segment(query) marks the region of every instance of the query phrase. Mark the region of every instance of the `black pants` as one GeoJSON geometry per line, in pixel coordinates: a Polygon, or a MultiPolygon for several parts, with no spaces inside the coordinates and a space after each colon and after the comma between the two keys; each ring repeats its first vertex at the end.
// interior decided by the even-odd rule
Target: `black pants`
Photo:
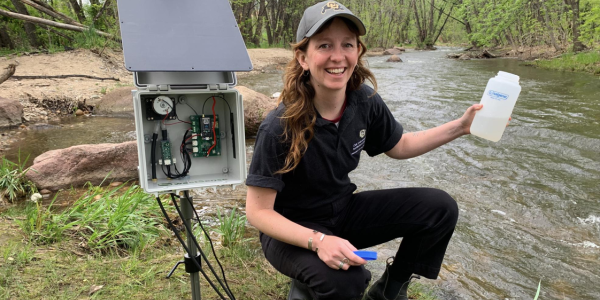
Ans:
{"type": "MultiPolygon", "coordinates": [[[[444,191],[427,188],[403,188],[399,189],[370,191],[353,194],[343,201],[317,211],[314,220],[310,220],[310,212],[283,213],[292,220],[302,225],[329,235],[333,235],[346,239],[358,249],[366,248],[392,240],[399,237],[403,238],[389,273],[392,278],[395,271],[408,271],[432,279],[437,279],[447,246],[453,233],[458,217],[458,208],[456,202],[444,191]]],[[[314,299],[360,299],[371,278],[370,272],[363,267],[350,267],[347,271],[331,269],[312,251],[281,242],[261,233],[260,238],[265,257],[278,271],[308,285],[314,299]]]]}

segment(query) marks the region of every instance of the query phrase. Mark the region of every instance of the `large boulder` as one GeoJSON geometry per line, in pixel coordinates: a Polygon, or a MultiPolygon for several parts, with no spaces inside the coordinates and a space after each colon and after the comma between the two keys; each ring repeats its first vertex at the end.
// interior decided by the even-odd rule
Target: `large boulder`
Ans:
{"type": "Polygon", "coordinates": [[[275,108],[277,104],[277,99],[274,99],[243,86],[237,86],[236,89],[241,93],[243,98],[245,129],[246,137],[256,136],[259,126],[269,112],[275,108]]]}
{"type": "Polygon", "coordinates": [[[111,91],[106,94],[102,97],[98,99],[92,99],[85,102],[90,105],[94,106],[93,112],[98,115],[119,116],[134,116],[133,104],[132,91],[137,88],[130,86],[128,87],[122,87],[111,91]]]}
{"type": "Polygon", "coordinates": [[[80,145],[58,150],[52,150],[44,153],[34,159],[31,169],[25,175],[40,189],[56,190],[74,187],[81,187],[87,182],[97,185],[106,179],[107,183],[111,181],[126,181],[138,178],[138,164],[137,145],[135,141],[118,144],[108,144],[80,145]]]}
{"type": "Polygon", "coordinates": [[[12,101],[8,99],[0,97],[0,128],[5,128],[17,126],[22,123],[23,111],[23,106],[17,101],[12,101]]]}

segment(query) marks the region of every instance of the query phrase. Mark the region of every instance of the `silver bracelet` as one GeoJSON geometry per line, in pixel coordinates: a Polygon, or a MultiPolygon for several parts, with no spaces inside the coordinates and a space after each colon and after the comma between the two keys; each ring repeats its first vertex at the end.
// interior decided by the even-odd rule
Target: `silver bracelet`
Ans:
{"type": "Polygon", "coordinates": [[[312,245],[313,239],[311,236],[308,240],[308,248],[311,252],[312,250],[312,245]]]}
{"type": "Polygon", "coordinates": [[[322,234],[320,238],[320,241],[324,241],[323,240],[325,236],[325,234],[322,234]]]}

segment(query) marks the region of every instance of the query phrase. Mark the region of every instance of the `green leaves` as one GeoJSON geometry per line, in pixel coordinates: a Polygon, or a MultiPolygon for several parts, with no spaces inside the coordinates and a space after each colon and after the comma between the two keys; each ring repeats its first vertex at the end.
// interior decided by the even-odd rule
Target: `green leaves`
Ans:
{"type": "Polygon", "coordinates": [[[8,200],[12,202],[16,200],[19,197],[24,196],[29,192],[35,192],[36,188],[34,184],[25,177],[25,175],[30,168],[25,168],[28,156],[22,163],[19,155],[18,163],[11,162],[2,156],[2,162],[0,166],[0,201],[8,200]]]}

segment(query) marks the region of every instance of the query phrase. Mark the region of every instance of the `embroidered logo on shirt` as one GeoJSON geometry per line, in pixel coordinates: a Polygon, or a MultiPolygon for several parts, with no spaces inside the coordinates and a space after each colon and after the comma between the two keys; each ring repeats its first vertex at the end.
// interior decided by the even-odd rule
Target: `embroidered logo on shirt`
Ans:
{"type": "Polygon", "coordinates": [[[365,137],[366,133],[366,129],[362,129],[359,134],[360,139],[361,138],[365,137]]]}
{"type": "Polygon", "coordinates": [[[350,154],[353,155],[354,155],[358,153],[363,149],[365,144],[366,138],[362,138],[360,141],[354,144],[353,143],[352,150],[353,152],[350,154]]]}

